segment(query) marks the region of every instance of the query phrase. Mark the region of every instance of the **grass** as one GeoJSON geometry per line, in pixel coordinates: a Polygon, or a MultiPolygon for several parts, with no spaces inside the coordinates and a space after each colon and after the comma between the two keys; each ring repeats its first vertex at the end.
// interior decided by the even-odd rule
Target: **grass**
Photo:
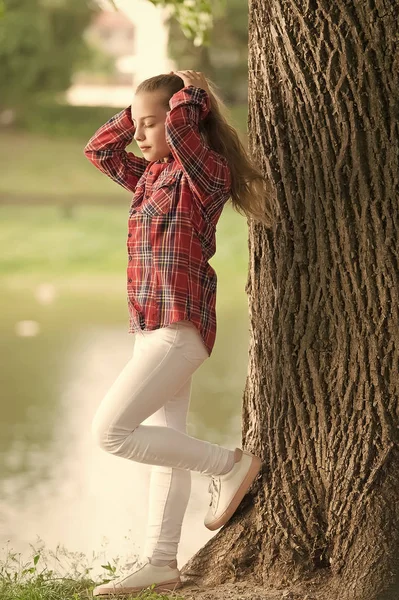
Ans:
{"type": "Polygon", "coordinates": [[[84,206],[76,205],[73,218],[65,218],[58,206],[6,206],[0,207],[2,230],[0,238],[0,252],[2,256],[1,274],[17,276],[33,273],[44,275],[72,275],[97,272],[104,274],[119,272],[125,260],[128,203],[125,210],[123,207],[84,206]]]}
{"type": "Polygon", "coordinates": [[[72,139],[60,139],[44,135],[21,132],[1,132],[2,142],[0,146],[0,163],[2,167],[2,176],[0,182],[0,194],[19,194],[25,196],[24,200],[29,203],[29,198],[39,195],[50,196],[52,201],[57,204],[58,198],[68,195],[75,196],[78,201],[80,197],[110,194],[110,203],[113,198],[124,198],[124,189],[113,182],[94,167],[86,158],[83,152],[86,140],[72,139]]]}
{"type": "MultiPolygon", "coordinates": [[[[1,130],[0,159],[2,174],[0,181],[0,199],[8,194],[21,195],[25,203],[34,198],[35,203],[40,202],[45,198],[56,205],[67,196],[75,197],[76,201],[83,200],[87,203],[91,198],[94,202],[97,196],[108,198],[110,203],[121,201],[126,197],[126,191],[97,170],[85,157],[82,150],[94,130],[86,136],[74,138],[22,131],[1,130]]],[[[247,127],[247,105],[232,107],[230,111],[231,122],[245,139],[247,127]]],[[[134,141],[128,148],[140,157],[142,155],[134,141]]],[[[110,116],[114,114],[110,108],[110,116]]],[[[98,122],[98,127],[103,123],[98,122]]]]}
{"type": "MultiPolygon", "coordinates": [[[[57,278],[61,276],[91,275],[95,274],[106,275],[124,274],[126,265],[126,247],[128,208],[129,200],[127,197],[125,205],[109,207],[76,205],[72,217],[66,218],[58,206],[0,206],[1,231],[0,236],[0,254],[2,258],[0,269],[0,275],[15,278],[28,277],[34,274],[57,278]]],[[[223,277],[231,277],[232,284],[238,273],[246,273],[248,264],[246,219],[233,210],[231,206],[227,204],[218,223],[217,234],[217,249],[215,257],[211,261],[217,271],[223,272],[223,277]]]]}
{"type": "MultiPolygon", "coordinates": [[[[8,551],[4,560],[0,560],[0,599],[5,600],[87,600],[93,598],[92,591],[95,586],[109,581],[123,573],[119,563],[119,558],[113,560],[113,565],[109,562],[101,566],[105,574],[95,581],[90,574],[94,567],[89,564],[86,556],[81,553],[70,552],[59,545],[55,553],[42,547],[36,550],[31,544],[32,554],[30,560],[23,562],[19,553],[8,551]],[[49,560],[56,564],[57,568],[48,565],[49,560]]],[[[172,591],[169,595],[155,593],[153,585],[136,595],[130,595],[128,599],[153,600],[183,600],[181,596],[172,591]]]]}

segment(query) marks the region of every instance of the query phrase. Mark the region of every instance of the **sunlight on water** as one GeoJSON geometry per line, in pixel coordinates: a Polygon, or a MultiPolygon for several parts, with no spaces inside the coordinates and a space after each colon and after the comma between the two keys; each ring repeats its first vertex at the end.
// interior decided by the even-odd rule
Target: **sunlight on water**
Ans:
{"type": "Polygon", "coordinates": [[[16,335],[23,337],[32,337],[37,335],[40,331],[40,325],[37,321],[29,320],[24,320],[16,323],[15,328],[16,335]]]}
{"type": "MultiPolygon", "coordinates": [[[[146,526],[150,466],[128,461],[108,454],[97,447],[91,439],[91,421],[102,398],[129,358],[133,348],[132,336],[122,337],[120,330],[100,327],[75,335],[54,385],[54,389],[59,389],[59,395],[53,399],[56,407],[51,428],[51,438],[49,446],[29,445],[27,451],[25,439],[17,436],[5,455],[5,465],[9,475],[2,481],[2,517],[1,546],[10,540],[15,551],[25,552],[29,543],[34,543],[38,535],[46,547],[54,550],[60,541],[69,551],[80,551],[89,556],[93,551],[98,552],[106,545],[106,560],[122,555],[127,561],[133,559],[142,551],[146,526]]],[[[208,478],[192,472],[192,492],[184,522],[178,560],[181,565],[215,534],[204,527],[203,520],[208,504],[208,478]]]]}
{"type": "Polygon", "coordinates": [[[51,304],[55,299],[57,295],[57,291],[55,286],[51,283],[42,283],[37,285],[34,291],[35,298],[40,304],[47,305],[51,304]]]}

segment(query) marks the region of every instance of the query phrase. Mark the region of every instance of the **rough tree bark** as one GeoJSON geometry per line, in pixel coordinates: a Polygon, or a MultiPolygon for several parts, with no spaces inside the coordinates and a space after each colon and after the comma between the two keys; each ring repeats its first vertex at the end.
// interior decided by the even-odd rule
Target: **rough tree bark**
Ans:
{"type": "Polygon", "coordinates": [[[272,231],[249,222],[250,269],[246,288],[249,298],[251,333],[248,375],[243,404],[243,446],[264,456],[264,469],[233,519],[188,562],[183,571],[204,587],[247,579],[268,589],[300,584],[304,597],[347,600],[397,600],[399,596],[399,464],[398,440],[399,414],[399,265],[398,261],[399,199],[399,35],[399,4],[397,0],[271,0],[249,0],[249,132],[252,157],[274,183],[281,217],[272,231]]]}

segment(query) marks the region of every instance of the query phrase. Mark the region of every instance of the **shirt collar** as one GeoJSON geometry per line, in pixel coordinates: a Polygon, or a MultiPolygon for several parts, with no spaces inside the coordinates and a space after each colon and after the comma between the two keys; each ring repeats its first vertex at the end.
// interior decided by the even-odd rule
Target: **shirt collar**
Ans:
{"type": "Polygon", "coordinates": [[[158,159],[160,160],[155,161],[155,164],[166,164],[172,162],[174,159],[172,153],[170,152],[167,158],[169,159],[165,162],[164,163],[163,159],[158,159]]]}

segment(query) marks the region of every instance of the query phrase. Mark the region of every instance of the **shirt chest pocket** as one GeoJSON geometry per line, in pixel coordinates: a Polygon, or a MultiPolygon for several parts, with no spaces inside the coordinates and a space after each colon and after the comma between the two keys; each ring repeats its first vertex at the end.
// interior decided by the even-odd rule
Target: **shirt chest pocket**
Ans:
{"type": "Polygon", "coordinates": [[[148,197],[145,196],[141,207],[141,212],[146,215],[151,216],[163,215],[169,213],[176,205],[178,201],[179,189],[179,173],[175,172],[167,175],[166,177],[160,177],[161,181],[156,181],[152,189],[152,192],[148,194],[148,197]]]}

